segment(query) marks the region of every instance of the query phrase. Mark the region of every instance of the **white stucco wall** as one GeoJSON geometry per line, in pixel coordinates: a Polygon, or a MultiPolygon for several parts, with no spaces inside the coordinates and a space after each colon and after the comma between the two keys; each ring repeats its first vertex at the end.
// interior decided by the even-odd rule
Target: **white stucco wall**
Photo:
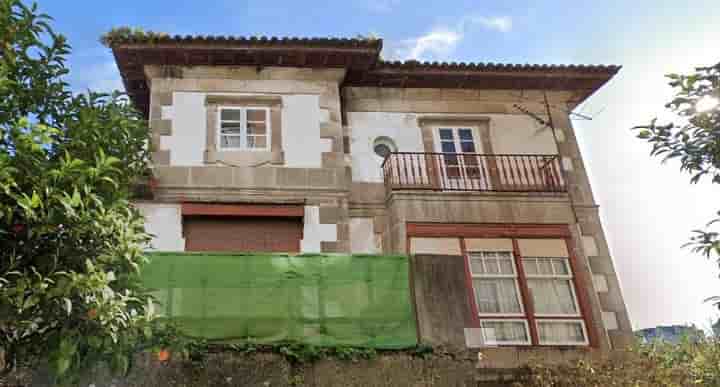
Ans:
{"type": "Polygon", "coordinates": [[[300,167],[317,168],[321,167],[322,153],[328,151],[328,141],[320,140],[320,123],[321,119],[318,95],[294,95],[290,96],[283,96],[282,123],[283,128],[282,139],[286,167],[300,167]]]}
{"type": "MultiPolygon", "coordinates": [[[[378,136],[386,136],[392,138],[401,152],[424,152],[421,131],[417,121],[420,115],[412,113],[380,112],[348,112],[347,117],[351,135],[351,149],[353,181],[360,182],[382,182],[383,178],[381,169],[382,159],[374,154],[373,143],[378,136]]],[[[515,114],[489,114],[483,115],[489,118],[489,131],[494,154],[558,154],[554,139],[549,128],[540,126],[535,120],[528,116],[515,114]]],[[[421,116],[432,116],[436,114],[424,114],[421,116]]],[[[454,116],[463,117],[459,114],[454,116]]]]}
{"type": "Polygon", "coordinates": [[[172,109],[163,110],[163,118],[172,120],[172,132],[170,136],[161,136],[160,150],[170,150],[170,165],[185,166],[196,166],[203,165],[206,140],[206,124],[205,93],[187,92],[174,92],[172,109]]]}
{"type": "Polygon", "coordinates": [[[147,232],[153,235],[151,246],[151,250],[168,251],[185,251],[185,240],[182,236],[182,221],[181,208],[180,204],[140,203],[133,204],[145,216],[145,228],[147,232]]]}
{"type": "Polygon", "coordinates": [[[424,151],[420,128],[417,122],[417,115],[408,113],[368,112],[347,112],[348,125],[351,129],[351,149],[353,181],[366,182],[382,182],[383,178],[381,169],[382,159],[373,152],[373,141],[380,136],[386,136],[393,139],[399,151],[412,152],[420,152],[424,151]]]}
{"type": "Polygon", "coordinates": [[[301,253],[321,253],[321,241],[337,241],[337,224],[320,224],[319,206],[305,206],[304,211],[304,219],[303,238],[301,241],[301,253]]]}
{"type": "Polygon", "coordinates": [[[360,253],[373,254],[380,253],[379,246],[376,245],[376,240],[374,232],[374,227],[373,218],[364,217],[362,218],[350,218],[349,228],[350,234],[350,245],[351,253],[360,253]]]}
{"type": "Polygon", "coordinates": [[[558,154],[557,148],[550,128],[541,125],[529,116],[517,114],[489,114],[490,135],[494,154],[558,154]]]}
{"type": "MultiPolygon", "coordinates": [[[[320,123],[329,113],[322,115],[319,106],[319,95],[284,95],[283,99],[282,118],[282,142],[285,159],[285,167],[300,167],[317,168],[321,167],[322,153],[331,151],[332,145],[331,139],[320,139],[320,123]]],[[[173,107],[163,107],[162,112],[162,119],[172,119],[172,132],[170,136],[161,136],[160,150],[170,150],[170,165],[181,166],[199,166],[204,164],[204,153],[206,146],[207,119],[205,101],[207,94],[235,95],[247,96],[260,94],[234,93],[173,92],[173,107]]]]}

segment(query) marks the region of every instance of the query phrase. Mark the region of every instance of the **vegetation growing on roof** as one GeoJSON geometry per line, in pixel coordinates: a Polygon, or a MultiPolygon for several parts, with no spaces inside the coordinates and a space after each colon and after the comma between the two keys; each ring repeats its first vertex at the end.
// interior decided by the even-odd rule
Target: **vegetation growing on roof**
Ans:
{"type": "Polygon", "coordinates": [[[135,43],[154,43],[161,39],[166,39],[170,37],[170,35],[164,32],[146,31],[138,27],[131,27],[123,26],[114,28],[100,37],[100,42],[107,47],[111,47],[117,44],[134,42],[135,43]]]}
{"type": "Polygon", "coordinates": [[[320,38],[294,37],[286,37],[264,36],[260,35],[248,37],[240,36],[205,35],[171,35],[164,32],[146,31],[138,27],[121,26],[112,29],[100,37],[100,42],[107,47],[112,47],[119,44],[128,43],[158,43],[162,41],[179,42],[222,42],[231,41],[240,42],[251,42],[263,44],[299,44],[354,46],[373,46],[382,40],[374,34],[364,35],[359,35],[354,38],[340,38],[324,37],[320,38]]]}

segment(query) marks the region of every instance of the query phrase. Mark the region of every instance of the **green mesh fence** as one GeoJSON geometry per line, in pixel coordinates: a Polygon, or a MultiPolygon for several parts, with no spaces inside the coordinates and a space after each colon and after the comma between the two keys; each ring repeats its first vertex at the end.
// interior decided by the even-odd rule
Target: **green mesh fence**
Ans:
{"type": "Polygon", "coordinates": [[[177,321],[183,331],[192,336],[220,342],[245,342],[262,344],[296,342],[321,346],[354,346],[378,348],[406,348],[416,345],[416,326],[410,299],[407,256],[368,256],[247,254],[181,253],[152,253],[150,263],[143,269],[143,280],[146,286],[155,290],[161,305],[161,313],[177,321]]]}

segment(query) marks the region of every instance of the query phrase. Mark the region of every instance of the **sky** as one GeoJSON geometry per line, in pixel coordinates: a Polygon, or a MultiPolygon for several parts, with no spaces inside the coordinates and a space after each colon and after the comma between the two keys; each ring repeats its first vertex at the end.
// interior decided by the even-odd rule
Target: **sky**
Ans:
{"type": "Polygon", "coordinates": [[[720,10],[716,0],[676,1],[651,0],[561,1],[402,0],[270,1],[213,0],[195,1],[126,0],[120,1],[74,0],[40,0],[40,10],[54,17],[54,28],[67,36],[74,49],[69,61],[71,73],[68,79],[74,89],[108,90],[123,87],[110,52],[98,43],[99,36],[114,26],[130,26],[176,34],[311,36],[353,37],[372,34],[384,39],[384,59],[405,59],[515,63],[582,64],[616,64],[624,66],[618,75],[575,111],[592,116],[593,120],[576,120],[574,124],[607,235],[634,329],[659,325],[693,323],[708,329],[710,320],[720,316],[716,308],[702,300],[720,294],[719,270],[716,263],[682,248],[693,230],[705,224],[720,208],[720,185],[713,186],[708,182],[690,185],[688,176],[680,173],[677,164],[664,164],[649,157],[649,146],[634,137],[629,128],[649,122],[653,118],[671,119],[662,106],[673,96],[663,74],[690,71],[695,67],[720,62],[720,10]]]}

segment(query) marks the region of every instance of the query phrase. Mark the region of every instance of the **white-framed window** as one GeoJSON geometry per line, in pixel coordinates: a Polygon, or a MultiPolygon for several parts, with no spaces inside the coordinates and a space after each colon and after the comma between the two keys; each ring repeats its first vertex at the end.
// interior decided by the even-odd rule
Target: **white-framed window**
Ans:
{"type": "Polygon", "coordinates": [[[574,286],[568,257],[523,257],[522,262],[536,317],[581,317],[574,286]]]}
{"type": "Polygon", "coordinates": [[[520,296],[517,273],[512,252],[508,251],[480,251],[468,253],[468,257],[473,289],[479,316],[524,316],[524,311],[520,296]]]}
{"type": "MultiPolygon", "coordinates": [[[[486,252],[482,247],[469,248],[466,252],[467,266],[470,276],[472,295],[486,345],[537,345],[560,346],[582,346],[589,345],[589,338],[577,297],[570,258],[559,253],[556,257],[547,255],[547,240],[532,248],[546,251],[544,255],[522,255],[523,246],[520,242],[517,252],[509,247],[488,249],[486,252]]],[[[499,244],[498,240],[493,240],[492,244],[499,244]]],[[[478,246],[479,241],[474,241],[474,245],[478,246]]]]}
{"type": "Polygon", "coordinates": [[[542,345],[588,345],[588,337],[584,321],[578,320],[538,319],[536,322],[539,344],[542,345]]]}
{"type": "Polygon", "coordinates": [[[228,150],[270,150],[270,112],[268,108],[258,107],[232,107],[220,107],[218,113],[218,138],[217,145],[219,151],[228,150]]]}
{"type": "Polygon", "coordinates": [[[476,138],[476,129],[472,127],[436,127],[436,139],[438,146],[438,151],[444,153],[478,153],[476,138]]]}
{"type": "Polygon", "coordinates": [[[531,343],[527,320],[521,319],[484,319],[480,321],[480,325],[483,336],[484,343],[487,345],[530,345],[531,343]]]}
{"type": "Polygon", "coordinates": [[[441,152],[441,161],[444,169],[443,176],[448,179],[479,179],[482,173],[480,165],[481,158],[476,155],[481,152],[480,145],[478,141],[477,128],[473,127],[436,127],[434,131],[436,152],[441,152]]]}

